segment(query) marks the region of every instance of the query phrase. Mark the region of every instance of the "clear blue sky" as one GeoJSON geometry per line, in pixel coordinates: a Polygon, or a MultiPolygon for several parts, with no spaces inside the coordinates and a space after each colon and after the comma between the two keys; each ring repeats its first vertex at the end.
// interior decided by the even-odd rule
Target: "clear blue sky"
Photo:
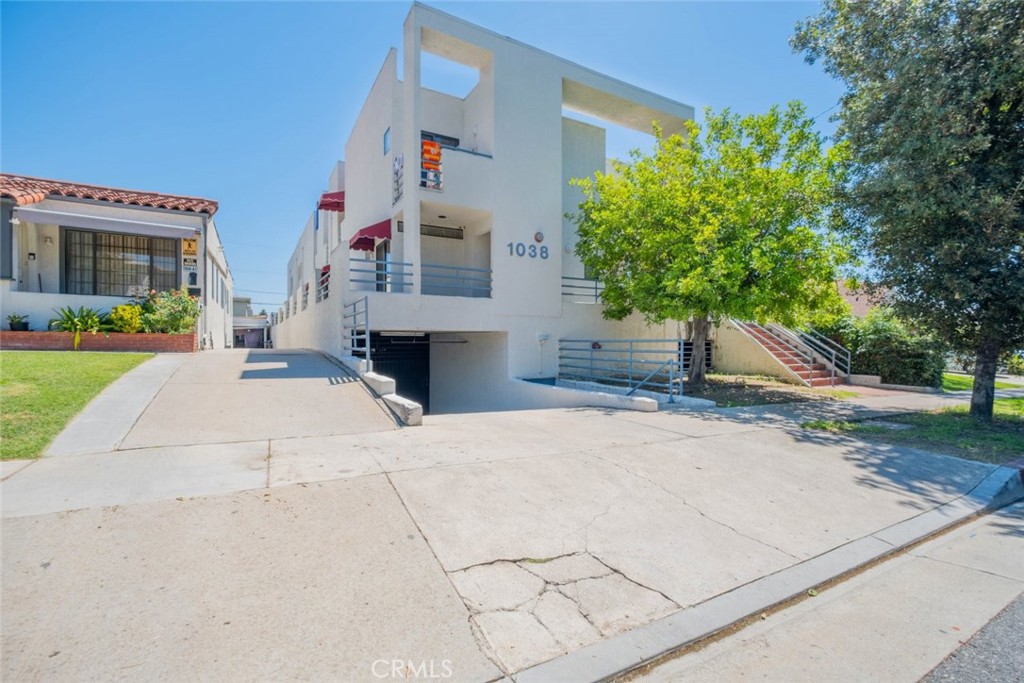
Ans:
{"type": "MultiPolygon", "coordinates": [[[[235,279],[236,293],[273,306],[284,299],[286,262],[335,161],[343,157],[345,141],[389,47],[401,47],[401,29],[409,3],[290,2],[286,3],[21,3],[3,1],[0,5],[0,163],[2,171],[105,185],[211,197],[221,203],[216,219],[235,279]]],[[[428,4],[515,39],[701,109],[705,106],[755,113],[791,99],[803,100],[813,116],[834,106],[841,86],[788,48],[795,22],[816,12],[817,3],[444,3],[428,4]]],[[[620,156],[644,139],[625,135],[609,139],[609,155],[620,156]]],[[[823,132],[833,132],[827,113],[818,120],[823,132]]]]}

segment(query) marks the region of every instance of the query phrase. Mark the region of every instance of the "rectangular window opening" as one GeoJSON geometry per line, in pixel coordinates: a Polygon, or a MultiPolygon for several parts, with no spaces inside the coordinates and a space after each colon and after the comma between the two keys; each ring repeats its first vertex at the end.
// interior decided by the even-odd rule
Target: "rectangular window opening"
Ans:
{"type": "Polygon", "coordinates": [[[150,290],[163,291],[173,289],[177,286],[179,260],[177,242],[173,239],[66,229],[65,234],[65,272],[64,293],[109,296],[143,296],[150,290]]]}

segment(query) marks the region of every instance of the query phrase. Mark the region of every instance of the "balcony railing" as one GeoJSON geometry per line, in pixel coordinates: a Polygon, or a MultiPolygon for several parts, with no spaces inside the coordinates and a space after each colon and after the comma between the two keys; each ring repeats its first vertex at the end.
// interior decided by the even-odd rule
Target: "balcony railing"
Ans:
{"type": "Polygon", "coordinates": [[[603,289],[603,284],[598,281],[584,278],[562,276],[562,296],[576,303],[600,303],[600,295],[603,289]]]}
{"type": "Polygon", "coordinates": [[[357,291],[372,291],[396,293],[406,293],[411,291],[412,285],[412,263],[387,260],[354,260],[350,262],[350,282],[357,291]]]}
{"type": "Polygon", "coordinates": [[[491,298],[491,269],[486,269],[423,263],[422,268],[422,277],[421,290],[423,294],[428,295],[455,296],[477,298],[491,298]]]}
{"type": "MultiPolygon", "coordinates": [[[[492,274],[490,269],[423,263],[421,273],[421,293],[426,295],[467,297],[472,298],[491,298],[492,274]]],[[[408,293],[412,291],[412,263],[408,262],[369,260],[356,260],[350,262],[350,282],[355,291],[371,291],[394,293],[408,293]]]]}

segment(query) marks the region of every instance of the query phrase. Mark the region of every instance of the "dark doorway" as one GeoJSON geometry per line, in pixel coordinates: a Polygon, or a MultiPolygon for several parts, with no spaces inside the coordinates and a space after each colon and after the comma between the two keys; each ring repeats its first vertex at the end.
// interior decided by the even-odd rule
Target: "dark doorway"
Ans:
{"type": "Polygon", "coordinates": [[[374,372],[396,379],[397,394],[421,404],[424,414],[429,414],[430,347],[428,334],[403,336],[385,335],[375,332],[370,333],[371,356],[374,372]]]}

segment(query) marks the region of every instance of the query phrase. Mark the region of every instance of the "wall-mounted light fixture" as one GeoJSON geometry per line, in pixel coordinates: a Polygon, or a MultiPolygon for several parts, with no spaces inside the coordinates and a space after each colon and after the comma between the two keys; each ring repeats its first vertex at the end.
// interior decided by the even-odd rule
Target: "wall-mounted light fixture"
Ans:
{"type": "Polygon", "coordinates": [[[44,243],[47,245],[53,245],[53,238],[49,236],[44,237],[44,243]]]}

